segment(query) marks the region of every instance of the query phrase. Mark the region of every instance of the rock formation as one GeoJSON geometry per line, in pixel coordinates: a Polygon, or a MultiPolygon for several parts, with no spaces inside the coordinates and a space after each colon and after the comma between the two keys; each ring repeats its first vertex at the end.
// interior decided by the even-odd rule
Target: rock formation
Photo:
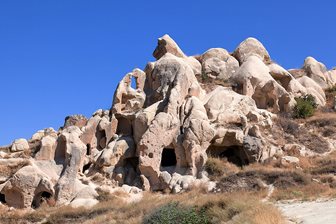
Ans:
{"type": "Polygon", "coordinates": [[[274,118],[278,112],[289,112],[296,105],[295,97],[303,96],[308,93],[314,96],[318,105],[322,106],[327,102],[323,89],[336,84],[336,70],[327,71],[324,65],[310,57],[306,59],[302,69],[289,71],[274,63],[264,46],[257,39],[249,38],[242,42],[232,54],[221,48],[213,48],[198,57],[188,57],[168,35],[164,35],[159,41],[153,55],[157,61],[148,63],[144,71],[136,69],[126,75],[120,82],[114,94],[111,110],[98,110],[88,119],[81,115],[67,116],[63,127],[56,131],[50,128],[38,131],[30,140],[20,139],[16,140],[9,146],[0,148],[0,167],[11,167],[9,172],[1,174],[0,183],[0,198],[5,203],[16,208],[39,207],[42,202],[46,201],[51,204],[92,205],[97,203],[97,188],[113,188],[122,186],[129,192],[138,192],[143,190],[180,192],[198,184],[207,184],[210,191],[214,184],[209,181],[204,168],[208,155],[226,157],[229,161],[241,166],[250,163],[263,161],[271,157],[275,152],[273,143],[259,130],[271,130],[274,118]],[[218,81],[212,88],[203,88],[206,84],[199,82],[200,77],[218,81]],[[136,88],[130,85],[135,78],[136,88]]]}

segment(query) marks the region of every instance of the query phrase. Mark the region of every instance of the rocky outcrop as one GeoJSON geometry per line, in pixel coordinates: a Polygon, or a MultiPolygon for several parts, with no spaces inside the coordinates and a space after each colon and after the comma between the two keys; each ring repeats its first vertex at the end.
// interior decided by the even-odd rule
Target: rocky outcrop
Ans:
{"type": "Polygon", "coordinates": [[[261,60],[266,63],[270,62],[270,57],[268,52],[261,42],[254,38],[247,38],[247,39],[240,43],[239,45],[233,53],[233,56],[236,57],[240,64],[244,63],[250,56],[255,56],[259,58],[261,60]]]}
{"type": "MultiPolygon", "coordinates": [[[[4,203],[17,208],[38,207],[43,203],[60,205],[69,204],[74,207],[85,205],[91,206],[97,203],[97,186],[108,191],[120,187],[128,192],[141,192],[141,190],[168,191],[176,193],[186,190],[193,186],[206,185],[209,191],[216,185],[208,179],[204,167],[209,156],[223,157],[239,166],[266,160],[282,149],[292,151],[289,147],[275,147],[272,139],[263,133],[272,130],[274,117],[280,112],[289,112],[296,104],[295,98],[309,94],[314,96],[318,105],[323,106],[327,100],[322,89],[335,84],[336,76],[335,70],[328,71],[322,64],[311,58],[307,58],[303,69],[288,71],[272,61],[265,47],[257,39],[249,38],[242,42],[232,54],[221,48],[213,48],[196,57],[186,55],[171,37],[164,35],[159,40],[153,56],[158,60],[148,63],[144,71],[135,68],[121,80],[114,94],[111,110],[98,110],[88,119],[81,115],[75,115],[67,117],[63,126],[57,131],[50,128],[38,131],[29,140],[23,139],[16,140],[9,146],[0,148],[0,168],[5,171],[0,175],[0,192],[4,203]],[[207,84],[198,82],[200,76],[216,81],[210,89],[204,90],[207,84]]],[[[283,159],[290,162],[288,156],[283,159]]]]}

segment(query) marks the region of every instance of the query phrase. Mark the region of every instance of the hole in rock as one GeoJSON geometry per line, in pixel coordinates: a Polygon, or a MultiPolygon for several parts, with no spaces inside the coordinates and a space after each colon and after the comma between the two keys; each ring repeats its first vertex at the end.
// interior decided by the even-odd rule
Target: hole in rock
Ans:
{"type": "Polygon", "coordinates": [[[91,145],[89,144],[85,145],[87,146],[86,155],[90,155],[91,153],[91,145]]]}
{"type": "Polygon", "coordinates": [[[52,196],[52,194],[48,192],[44,191],[42,192],[41,192],[35,195],[34,199],[33,200],[32,205],[31,207],[35,209],[40,207],[44,202],[48,202],[48,201],[52,196]]]}
{"type": "Polygon", "coordinates": [[[106,134],[105,130],[100,130],[102,131],[98,131],[96,132],[97,144],[97,149],[100,150],[104,149],[105,148],[107,143],[106,134]]]}
{"type": "Polygon", "coordinates": [[[139,166],[139,157],[133,157],[125,159],[125,163],[128,164],[129,164],[136,170],[139,166]]]}
{"type": "Polygon", "coordinates": [[[175,150],[171,148],[164,148],[162,152],[161,165],[161,167],[165,167],[176,166],[177,161],[176,158],[175,150]]]}
{"type": "Polygon", "coordinates": [[[132,128],[132,124],[130,119],[127,119],[123,117],[118,117],[117,120],[118,120],[118,124],[116,134],[119,135],[127,136],[128,135],[132,135],[133,132],[132,128]]]}
{"type": "Polygon", "coordinates": [[[92,163],[89,163],[85,165],[84,164],[82,172],[84,173],[85,171],[89,169],[92,163]]]}
{"type": "Polygon", "coordinates": [[[131,79],[131,86],[133,89],[137,89],[136,78],[132,76],[131,79]]]}
{"type": "Polygon", "coordinates": [[[55,152],[55,160],[57,164],[62,163],[65,161],[66,155],[66,141],[65,137],[62,136],[58,138],[57,142],[57,146],[55,152]]]}
{"type": "Polygon", "coordinates": [[[1,193],[0,194],[0,201],[2,204],[6,204],[5,195],[1,193]]]}
{"type": "Polygon", "coordinates": [[[246,153],[244,149],[240,146],[235,145],[233,146],[227,146],[229,147],[221,146],[210,146],[207,151],[208,156],[219,158],[227,159],[227,161],[232,163],[238,166],[242,166],[250,164],[246,153]]]}

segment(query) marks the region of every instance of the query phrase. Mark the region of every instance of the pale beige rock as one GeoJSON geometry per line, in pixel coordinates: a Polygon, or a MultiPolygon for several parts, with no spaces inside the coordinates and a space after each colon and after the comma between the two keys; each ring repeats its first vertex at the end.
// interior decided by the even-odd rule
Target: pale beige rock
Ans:
{"type": "Polygon", "coordinates": [[[284,164],[284,165],[289,163],[290,164],[298,164],[300,162],[299,158],[292,156],[283,156],[281,159],[281,163],[284,164]]]}
{"type": "Polygon", "coordinates": [[[37,207],[41,204],[42,197],[46,196],[50,199],[54,194],[53,185],[48,176],[41,171],[35,166],[26,166],[21,169],[10,179],[6,183],[1,192],[5,195],[7,205],[17,208],[37,207]]]}
{"type": "Polygon", "coordinates": [[[237,83],[239,87],[238,91],[242,94],[252,97],[256,102],[258,108],[263,109],[271,109],[275,113],[282,111],[288,112],[294,107],[295,103],[294,97],[286,91],[286,89],[279,84],[270,74],[270,69],[263,63],[259,57],[253,55],[248,57],[235,74],[233,80],[237,83]]]}
{"type": "Polygon", "coordinates": [[[263,45],[257,39],[250,37],[245,40],[239,44],[239,45],[233,53],[233,55],[240,63],[241,64],[245,62],[249,57],[253,55],[259,57],[259,59],[266,63],[270,62],[270,57],[267,51],[263,45]]]}
{"type": "Polygon", "coordinates": [[[132,72],[127,74],[119,83],[114,95],[113,104],[111,111],[114,113],[128,112],[138,110],[142,108],[145,101],[145,93],[144,93],[142,88],[144,87],[145,73],[139,69],[136,69],[132,72]],[[136,89],[132,88],[131,84],[132,82],[132,78],[136,78],[136,89]]]}
{"type": "Polygon", "coordinates": [[[217,58],[221,60],[222,61],[226,61],[231,57],[228,51],[222,48],[212,48],[208,50],[201,55],[201,61],[203,62],[211,58],[217,58]]]}
{"type": "Polygon", "coordinates": [[[27,140],[22,138],[15,140],[12,144],[11,148],[11,152],[17,152],[22,151],[29,150],[29,145],[27,140]]]}
{"type": "Polygon", "coordinates": [[[324,106],[326,102],[326,97],[324,92],[321,86],[319,85],[313,80],[307,76],[304,76],[297,79],[301,85],[305,87],[307,89],[307,93],[312,95],[315,97],[317,104],[321,105],[319,106],[324,106]]]}
{"type": "Polygon", "coordinates": [[[156,48],[153,53],[153,56],[158,60],[167,53],[173,54],[174,55],[178,57],[186,57],[186,56],[176,43],[169,35],[165,34],[164,36],[158,39],[158,43],[156,48]]]}
{"type": "Polygon", "coordinates": [[[85,116],[81,115],[72,115],[70,116],[69,116],[65,118],[65,122],[63,126],[63,128],[66,128],[70,126],[76,126],[80,128],[85,126],[86,125],[88,120],[85,116]]]}
{"type": "Polygon", "coordinates": [[[57,144],[57,138],[50,136],[44,136],[41,141],[41,145],[40,150],[36,153],[35,158],[35,159],[40,160],[53,160],[55,157],[55,152],[57,144]]]}
{"type": "Polygon", "coordinates": [[[326,66],[312,57],[307,57],[304,62],[303,68],[305,71],[307,76],[314,80],[322,89],[326,89],[329,87],[327,83],[327,78],[325,74],[327,71],[326,66]]]}

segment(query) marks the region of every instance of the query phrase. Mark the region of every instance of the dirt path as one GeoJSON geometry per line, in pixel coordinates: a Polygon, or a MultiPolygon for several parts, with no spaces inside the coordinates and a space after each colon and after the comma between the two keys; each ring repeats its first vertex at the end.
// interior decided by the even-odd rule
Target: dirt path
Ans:
{"type": "Polygon", "coordinates": [[[306,202],[298,202],[278,203],[276,204],[280,209],[287,218],[288,216],[289,223],[304,224],[336,224],[336,200],[318,200],[320,201],[306,202]]]}

